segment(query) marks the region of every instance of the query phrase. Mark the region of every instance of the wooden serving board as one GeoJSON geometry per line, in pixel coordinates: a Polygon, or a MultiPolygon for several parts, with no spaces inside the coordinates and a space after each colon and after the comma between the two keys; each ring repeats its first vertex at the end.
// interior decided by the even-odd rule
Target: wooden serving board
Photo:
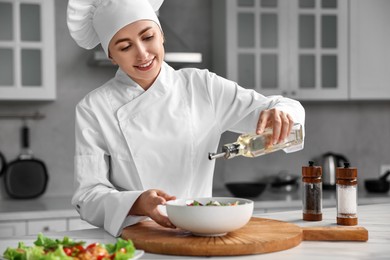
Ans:
{"type": "Polygon", "coordinates": [[[302,240],[337,240],[368,241],[368,233],[366,229],[359,227],[339,227],[341,226],[318,228],[302,228],[294,224],[271,219],[259,218],[251,218],[247,225],[238,230],[219,237],[201,237],[192,235],[190,232],[179,229],[171,229],[165,228],[157,224],[153,221],[145,221],[124,229],[121,236],[125,239],[131,239],[137,249],[141,249],[147,252],[151,253],[175,255],[200,256],[226,256],[256,254],[273,252],[285,250],[296,246],[300,244],[302,240]]]}
{"type": "Polygon", "coordinates": [[[368,240],[368,232],[365,228],[361,227],[351,226],[329,226],[327,227],[302,227],[302,240],[307,241],[357,241],[364,242],[368,240]]]}

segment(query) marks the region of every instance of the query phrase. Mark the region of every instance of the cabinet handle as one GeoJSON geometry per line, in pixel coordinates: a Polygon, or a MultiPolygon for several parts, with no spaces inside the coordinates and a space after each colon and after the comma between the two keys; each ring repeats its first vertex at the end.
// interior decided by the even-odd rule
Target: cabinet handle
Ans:
{"type": "Polygon", "coordinates": [[[284,96],[287,95],[287,91],[282,91],[282,95],[284,96]]]}
{"type": "Polygon", "coordinates": [[[297,95],[296,94],[296,91],[292,91],[291,94],[293,96],[297,95]]]}
{"type": "Polygon", "coordinates": [[[50,231],[50,230],[49,226],[45,226],[44,228],[43,226],[43,231],[46,232],[50,231]]]}

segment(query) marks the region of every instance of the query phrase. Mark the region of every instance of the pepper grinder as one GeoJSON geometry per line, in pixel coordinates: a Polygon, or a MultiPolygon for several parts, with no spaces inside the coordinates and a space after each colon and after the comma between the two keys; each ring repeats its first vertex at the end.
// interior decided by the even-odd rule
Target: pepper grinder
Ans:
{"type": "Polygon", "coordinates": [[[345,225],[349,226],[358,224],[357,211],[357,168],[351,167],[349,163],[345,162],[343,167],[338,167],[336,170],[336,186],[337,208],[337,225],[345,225]]]}
{"type": "Polygon", "coordinates": [[[314,166],[314,161],[309,161],[309,166],[303,166],[302,169],[303,195],[302,193],[303,203],[303,220],[310,221],[322,221],[322,166],[314,166]]]}

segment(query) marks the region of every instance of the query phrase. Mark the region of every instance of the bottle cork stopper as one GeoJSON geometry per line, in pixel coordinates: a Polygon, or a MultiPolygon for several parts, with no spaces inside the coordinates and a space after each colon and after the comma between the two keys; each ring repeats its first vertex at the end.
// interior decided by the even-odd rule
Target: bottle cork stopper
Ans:
{"type": "Polygon", "coordinates": [[[313,161],[309,161],[309,166],[303,166],[302,169],[302,176],[305,177],[321,177],[322,175],[322,167],[320,166],[314,166],[314,162],[313,161]]]}
{"type": "Polygon", "coordinates": [[[349,162],[345,162],[344,165],[344,167],[338,167],[336,170],[336,178],[339,179],[353,179],[357,178],[357,168],[355,167],[349,167],[349,162]]]}

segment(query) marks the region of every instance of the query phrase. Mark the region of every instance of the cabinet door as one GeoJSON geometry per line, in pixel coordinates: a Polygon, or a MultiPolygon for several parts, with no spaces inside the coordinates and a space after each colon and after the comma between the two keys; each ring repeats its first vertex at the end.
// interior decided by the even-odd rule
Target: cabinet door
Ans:
{"type": "Polygon", "coordinates": [[[26,235],[26,222],[22,221],[16,221],[14,222],[1,222],[0,225],[0,238],[2,237],[21,236],[26,235]]]}
{"type": "Polygon", "coordinates": [[[0,100],[51,100],[55,99],[56,93],[55,70],[56,72],[55,61],[54,0],[0,0],[0,100]]]}
{"type": "Polygon", "coordinates": [[[265,95],[281,94],[302,100],[339,100],[348,98],[347,48],[348,38],[347,30],[348,14],[348,0],[292,0],[288,1],[266,0],[237,0],[235,1],[226,1],[226,34],[227,77],[237,82],[243,87],[255,89],[265,95]]]}
{"type": "Polygon", "coordinates": [[[237,0],[235,1],[226,1],[226,55],[227,77],[232,80],[236,81],[241,86],[254,89],[265,95],[281,94],[285,94],[288,87],[287,45],[283,39],[283,34],[286,30],[287,23],[285,13],[287,9],[282,7],[285,3],[282,1],[271,1],[237,0]]]}
{"type": "Polygon", "coordinates": [[[350,1],[351,10],[350,31],[351,56],[350,54],[351,74],[351,99],[390,99],[390,32],[389,28],[390,20],[390,1],[386,0],[373,0],[369,1],[361,0],[350,1]]]}
{"type": "Polygon", "coordinates": [[[290,88],[290,93],[295,94],[290,96],[303,100],[348,100],[348,4],[348,0],[296,0],[289,1],[290,19],[288,23],[291,27],[289,29],[289,37],[285,40],[289,42],[289,64],[291,71],[290,88]]]}
{"type": "Polygon", "coordinates": [[[59,219],[55,220],[32,220],[27,222],[27,233],[28,235],[32,235],[37,234],[41,232],[62,231],[67,231],[67,223],[66,219],[59,219]]]}

